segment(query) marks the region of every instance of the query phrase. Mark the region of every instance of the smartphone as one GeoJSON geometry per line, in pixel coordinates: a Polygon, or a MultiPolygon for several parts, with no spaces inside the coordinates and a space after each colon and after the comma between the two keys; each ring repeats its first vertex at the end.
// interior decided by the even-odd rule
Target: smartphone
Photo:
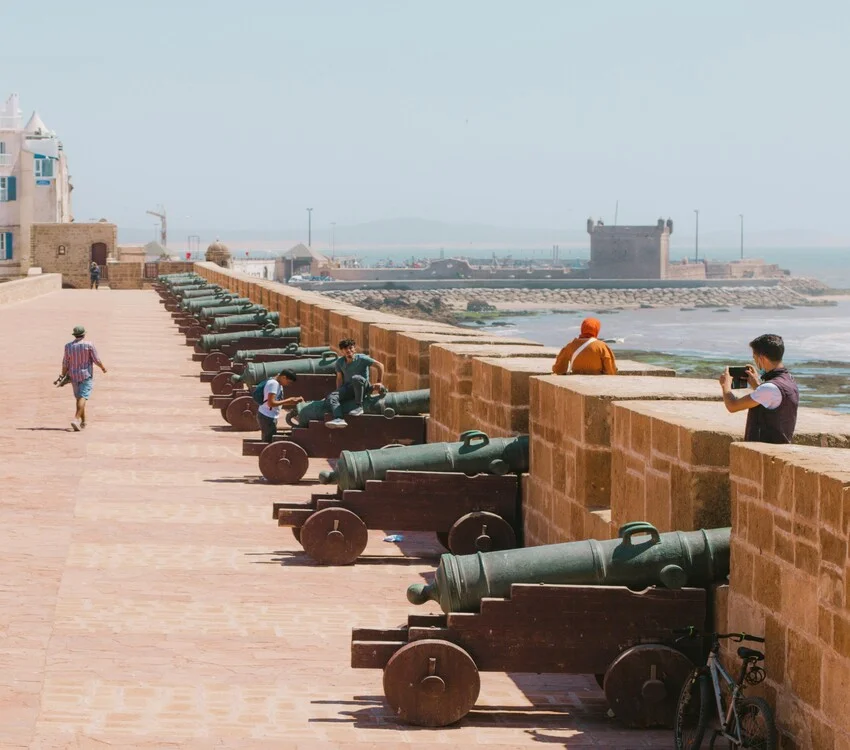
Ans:
{"type": "Polygon", "coordinates": [[[740,389],[748,387],[748,366],[729,366],[728,371],[732,378],[731,389],[740,389]]]}

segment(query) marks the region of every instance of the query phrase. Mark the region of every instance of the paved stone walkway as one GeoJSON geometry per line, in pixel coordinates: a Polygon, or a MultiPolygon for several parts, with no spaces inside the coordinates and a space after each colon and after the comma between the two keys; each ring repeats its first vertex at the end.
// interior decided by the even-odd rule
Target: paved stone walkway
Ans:
{"type": "Polygon", "coordinates": [[[406,587],[435,565],[436,544],[425,534],[407,540],[408,558],[373,531],[364,564],[334,569],[318,567],[303,556],[291,535],[271,520],[271,504],[275,499],[310,496],[310,484],[285,489],[256,482],[256,459],[241,457],[241,436],[227,431],[219,414],[207,405],[208,386],[198,382],[198,366],[153,292],[65,291],[0,308],[0,326],[6,342],[4,419],[0,425],[0,750],[88,748],[243,748],[255,750],[472,746],[598,748],[670,747],[669,732],[627,732],[605,715],[605,700],[591,677],[484,674],[478,708],[456,727],[433,731],[399,725],[382,701],[381,673],[349,668],[351,627],[400,625],[411,610],[405,599],[406,587]],[[97,375],[86,432],[71,432],[71,388],[55,389],[63,346],[75,324],[85,324],[110,373],[97,375]]]}

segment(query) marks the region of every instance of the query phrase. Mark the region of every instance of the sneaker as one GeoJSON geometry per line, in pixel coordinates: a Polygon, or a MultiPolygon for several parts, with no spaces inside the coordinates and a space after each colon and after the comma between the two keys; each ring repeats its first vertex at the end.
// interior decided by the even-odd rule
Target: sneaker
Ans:
{"type": "Polygon", "coordinates": [[[71,425],[73,430],[79,432],[81,429],[81,423],[77,420],[75,419],[71,421],[71,425]]]}
{"type": "Polygon", "coordinates": [[[81,421],[80,425],[81,429],[85,429],[87,424],[85,421],[81,421]]]}
{"type": "Polygon", "coordinates": [[[334,429],[339,429],[344,428],[348,426],[345,420],[340,418],[336,418],[326,422],[325,425],[327,428],[334,429]]]}
{"type": "Polygon", "coordinates": [[[362,407],[356,407],[349,412],[349,416],[358,416],[363,415],[364,411],[362,407]]]}

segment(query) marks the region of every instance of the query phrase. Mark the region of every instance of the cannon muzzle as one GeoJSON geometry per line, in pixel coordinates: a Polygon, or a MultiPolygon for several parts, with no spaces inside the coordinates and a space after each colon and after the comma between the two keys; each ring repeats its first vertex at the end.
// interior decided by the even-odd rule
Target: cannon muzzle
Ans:
{"type": "Polygon", "coordinates": [[[339,490],[364,489],[368,480],[383,479],[390,470],[428,471],[437,472],[459,472],[471,475],[482,473],[498,474],[527,472],[529,463],[528,435],[509,438],[490,438],[483,432],[472,430],[463,433],[460,437],[460,442],[405,446],[391,445],[378,450],[355,451],[342,451],[335,472],[320,477],[321,483],[337,482],[339,490]]]}
{"type": "Polygon", "coordinates": [[[320,358],[309,358],[263,362],[249,362],[240,374],[236,374],[231,377],[232,382],[237,383],[242,382],[250,387],[270,378],[275,377],[284,370],[291,370],[298,374],[332,374],[335,370],[335,366],[338,356],[335,352],[325,352],[320,358]]]}
{"type": "Polygon", "coordinates": [[[687,586],[705,586],[725,580],[729,573],[731,527],[689,532],[670,532],[661,534],[648,522],[632,522],[621,527],[619,539],[601,541],[589,540],[459,556],[442,554],[433,584],[413,584],[407,591],[408,600],[415,605],[435,600],[445,612],[478,612],[483,598],[504,598],[509,596],[511,585],[518,583],[534,584],[615,585],[641,589],[652,585],[675,589],[687,586]]]}

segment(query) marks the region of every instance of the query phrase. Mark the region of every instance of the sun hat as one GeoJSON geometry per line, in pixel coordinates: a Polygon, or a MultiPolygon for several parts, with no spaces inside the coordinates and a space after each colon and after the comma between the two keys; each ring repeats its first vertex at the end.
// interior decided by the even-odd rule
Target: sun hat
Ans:
{"type": "Polygon", "coordinates": [[[84,336],[86,332],[85,328],[82,326],[74,326],[72,334],[75,338],[78,338],[84,336]]]}

